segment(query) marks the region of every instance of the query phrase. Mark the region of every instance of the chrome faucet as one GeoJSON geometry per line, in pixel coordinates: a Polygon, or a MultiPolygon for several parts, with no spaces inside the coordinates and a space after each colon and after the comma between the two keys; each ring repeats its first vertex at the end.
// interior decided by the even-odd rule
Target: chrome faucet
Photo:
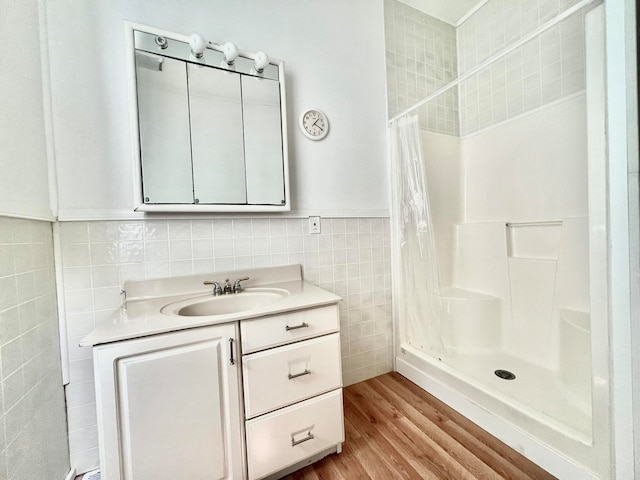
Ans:
{"type": "Polygon", "coordinates": [[[213,285],[213,295],[217,296],[225,294],[225,295],[233,293],[240,293],[243,289],[241,282],[249,280],[249,276],[235,280],[233,287],[228,277],[227,279],[226,277],[224,285],[222,285],[215,281],[204,281],[203,284],[206,285],[213,285]]]}
{"type": "Polygon", "coordinates": [[[236,280],[233,287],[233,292],[235,293],[239,293],[243,290],[243,286],[241,284],[242,281],[246,281],[250,279],[250,277],[245,277],[236,280]]]}
{"type": "Polygon", "coordinates": [[[222,295],[223,291],[222,287],[218,282],[214,281],[204,281],[203,284],[206,285],[213,285],[214,289],[213,290],[213,295],[216,296],[222,295]]]}

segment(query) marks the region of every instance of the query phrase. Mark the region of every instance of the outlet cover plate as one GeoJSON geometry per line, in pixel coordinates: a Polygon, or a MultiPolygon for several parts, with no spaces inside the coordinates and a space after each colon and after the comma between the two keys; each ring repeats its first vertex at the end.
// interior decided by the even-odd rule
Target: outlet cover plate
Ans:
{"type": "Polygon", "coordinates": [[[310,216],[309,219],[309,233],[312,234],[320,234],[321,232],[321,217],[319,216],[310,216]]]}

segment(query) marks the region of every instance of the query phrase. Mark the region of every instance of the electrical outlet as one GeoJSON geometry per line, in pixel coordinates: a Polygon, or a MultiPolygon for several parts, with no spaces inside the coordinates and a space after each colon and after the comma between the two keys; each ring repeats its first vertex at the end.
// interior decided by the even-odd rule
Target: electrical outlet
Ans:
{"type": "Polygon", "coordinates": [[[309,219],[309,233],[312,234],[320,234],[321,232],[321,217],[319,216],[310,216],[309,219]]]}

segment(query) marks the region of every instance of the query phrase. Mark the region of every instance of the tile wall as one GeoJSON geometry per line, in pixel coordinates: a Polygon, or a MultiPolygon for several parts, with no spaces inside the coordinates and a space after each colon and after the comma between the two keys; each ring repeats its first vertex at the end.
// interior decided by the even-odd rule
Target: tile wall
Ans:
{"type": "Polygon", "coordinates": [[[69,470],[69,459],[64,392],[62,383],[51,223],[0,217],[0,388],[0,479],[21,480],[50,479],[64,479],[69,470]]]}
{"type": "MultiPolygon", "coordinates": [[[[388,102],[388,115],[392,117],[426,97],[453,80],[457,77],[456,31],[454,27],[408,6],[396,0],[385,0],[384,4],[388,102]]],[[[418,111],[422,129],[453,135],[458,135],[458,90],[454,88],[442,94],[418,111]]]]}
{"type": "MultiPolygon", "coordinates": [[[[490,0],[457,28],[435,19],[396,0],[385,0],[385,38],[387,61],[388,112],[391,117],[422,100],[435,91],[511,45],[575,4],[580,0],[490,0]]],[[[422,129],[434,132],[465,136],[487,127],[521,115],[584,90],[585,76],[584,13],[578,13],[543,33],[418,109],[422,129]]]]}
{"type": "Polygon", "coordinates": [[[122,284],[128,280],[301,263],[305,279],[344,298],[340,305],[343,373],[346,385],[390,371],[392,367],[392,326],[389,233],[389,219],[374,218],[322,219],[320,235],[308,235],[308,219],[262,219],[168,220],[109,222],[61,222],[61,238],[67,323],[70,354],[70,384],[67,388],[69,431],[72,464],[81,471],[93,468],[98,460],[93,373],[90,349],[77,347],[79,340],[120,306],[122,284]]]}
{"type": "Polygon", "coordinates": [[[458,53],[460,74],[463,74],[533,31],[573,5],[580,0],[489,0],[486,4],[460,25],[457,30],[458,53]]]}
{"type": "MultiPolygon", "coordinates": [[[[578,13],[543,33],[472,76],[460,84],[461,134],[466,135],[487,127],[515,117],[584,90],[585,80],[584,13],[578,13]]],[[[467,71],[560,13],[572,3],[567,1],[532,0],[516,2],[492,0],[459,27],[458,32],[460,67],[462,72],[467,71]]]]}

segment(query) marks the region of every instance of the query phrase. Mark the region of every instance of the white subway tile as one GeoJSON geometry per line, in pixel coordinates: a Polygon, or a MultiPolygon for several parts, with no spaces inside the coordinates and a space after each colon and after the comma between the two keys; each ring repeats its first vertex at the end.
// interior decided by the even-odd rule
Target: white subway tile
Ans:
{"type": "Polygon", "coordinates": [[[171,261],[184,260],[191,259],[193,255],[191,239],[181,239],[179,240],[170,240],[169,245],[169,257],[171,261]]]}
{"type": "Polygon", "coordinates": [[[118,224],[118,241],[123,242],[139,242],[143,240],[143,235],[144,235],[142,223],[135,221],[137,222],[122,222],[118,224]]]}
{"type": "Polygon", "coordinates": [[[144,222],[144,241],[155,241],[168,240],[168,226],[167,221],[163,220],[149,220],[144,222]]]}
{"type": "Polygon", "coordinates": [[[10,376],[23,366],[22,341],[20,337],[18,337],[13,340],[3,345],[0,349],[1,371],[3,379],[10,376]]]}
{"type": "Polygon", "coordinates": [[[119,239],[118,222],[89,222],[90,241],[92,244],[99,243],[108,243],[117,242],[119,239]]]}
{"type": "Polygon", "coordinates": [[[64,244],[62,247],[64,262],[64,267],[83,266],[89,266],[91,257],[90,254],[89,245],[85,243],[86,244],[64,244]]]}
{"type": "Polygon", "coordinates": [[[213,220],[213,238],[216,239],[232,237],[233,233],[233,228],[231,220],[213,220]]]}
{"type": "Polygon", "coordinates": [[[20,335],[20,324],[19,309],[16,307],[0,312],[0,346],[12,341],[20,335]]]}
{"type": "Polygon", "coordinates": [[[193,261],[190,259],[183,260],[171,260],[170,265],[171,276],[178,276],[189,275],[193,274],[193,261]]]}
{"type": "Polygon", "coordinates": [[[203,239],[194,239],[192,244],[193,246],[193,259],[200,259],[213,258],[213,240],[210,238],[203,239]]]}
{"type": "Polygon", "coordinates": [[[90,267],[72,267],[70,268],[64,268],[63,272],[64,286],[65,290],[79,290],[91,288],[92,284],[91,277],[91,271],[90,267]]]}
{"type": "MultiPolygon", "coordinates": [[[[68,427],[69,431],[77,430],[86,427],[92,427],[97,428],[97,419],[96,406],[93,404],[88,404],[71,408],[68,409],[68,427]]],[[[84,445],[80,447],[83,449],[84,445]]]]}
{"type": "Polygon", "coordinates": [[[22,366],[3,378],[1,382],[5,415],[9,416],[9,412],[22,398],[26,392],[24,381],[24,377],[22,369],[22,366]]]}
{"type": "Polygon", "coordinates": [[[167,261],[169,258],[169,245],[168,241],[164,240],[160,241],[151,240],[144,243],[144,258],[146,262],[152,262],[167,261]]]}
{"type": "Polygon", "coordinates": [[[118,266],[119,274],[119,282],[117,285],[120,287],[124,286],[124,283],[130,280],[142,280],[146,278],[146,265],[142,263],[135,263],[131,264],[121,264],[118,266]]]}
{"type": "MultiPolygon", "coordinates": [[[[113,265],[105,265],[101,266],[92,266],[90,270],[90,275],[92,286],[95,288],[118,286],[120,285],[119,274],[119,270],[117,266],[113,265]]],[[[65,280],[65,289],[67,288],[66,279],[65,280]]]]}
{"type": "Polygon", "coordinates": [[[89,243],[89,230],[87,222],[65,222],[60,225],[60,239],[63,244],[74,243],[89,243]]]}
{"type": "Polygon", "coordinates": [[[233,219],[233,237],[250,237],[252,234],[252,227],[250,219],[233,219]]]}
{"type": "Polygon", "coordinates": [[[211,220],[191,220],[191,227],[192,237],[195,239],[209,239],[213,238],[213,228],[211,220]]]}
{"type": "Polygon", "coordinates": [[[234,238],[233,243],[233,252],[234,256],[248,256],[252,255],[252,239],[249,237],[245,237],[243,238],[234,238]]]}
{"type": "Polygon", "coordinates": [[[255,237],[263,237],[268,236],[270,232],[269,229],[269,219],[251,219],[252,229],[252,235],[255,237]]]}
{"type": "Polygon", "coordinates": [[[229,257],[233,255],[233,238],[214,238],[214,257],[229,257]]]}
{"type": "MultiPolygon", "coordinates": [[[[90,258],[91,265],[101,265],[114,264],[118,263],[119,258],[118,249],[118,244],[114,242],[110,242],[108,243],[91,243],[90,258]]],[[[73,261],[70,265],[67,259],[68,252],[66,252],[63,247],[63,262],[66,266],[73,266],[73,261]]]]}
{"type": "Polygon", "coordinates": [[[188,220],[173,220],[168,223],[169,240],[173,242],[175,240],[184,240],[191,239],[191,222],[188,220]]]}

